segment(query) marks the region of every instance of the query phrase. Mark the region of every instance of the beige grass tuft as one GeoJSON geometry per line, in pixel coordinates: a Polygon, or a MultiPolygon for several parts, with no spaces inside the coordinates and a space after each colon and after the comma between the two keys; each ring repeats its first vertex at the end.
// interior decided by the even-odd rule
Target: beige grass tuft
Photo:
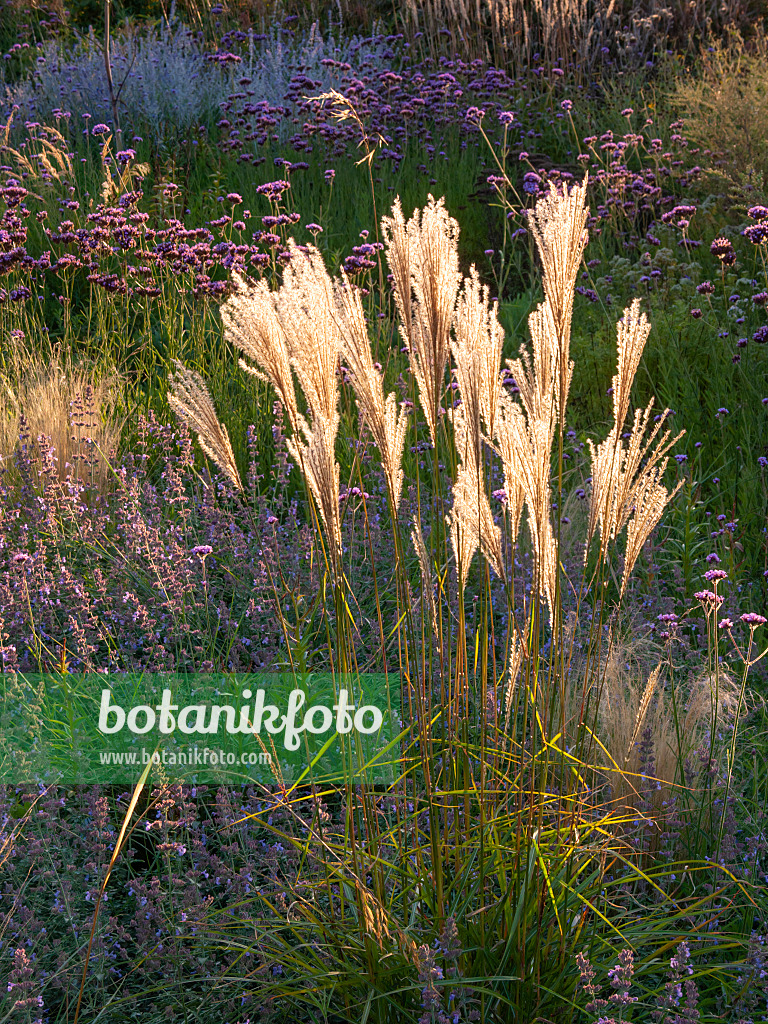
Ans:
{"type": "Polygon", "coordinates": [[[22,345],[6,353],[8,374],[0,378],[0,466],[11,464],[19,442],[20,418],[25,416],[27,432],[35,445],[39,438],[47,438],[55,452],[58,478],[63,482],[69,473],[102,492],[108,489],[114,479],[106,461],[119,444],[121,424],[117,411],[121,390],[121,380],[113,373],[104,375],[86,367],[75,367],[69,358],[56,351],[45,362],[22,345]],[[95,460],[92,467],[81,468],[82,456],[95,460]],[[91,407],[78,412],[76,405],[78,397],[91,407]]]}

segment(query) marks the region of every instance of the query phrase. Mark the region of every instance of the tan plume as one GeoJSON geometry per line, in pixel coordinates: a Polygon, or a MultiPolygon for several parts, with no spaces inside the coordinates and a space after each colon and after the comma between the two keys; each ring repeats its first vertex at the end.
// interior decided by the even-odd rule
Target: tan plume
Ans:
{"type": "Polygon", "coordinates": [[[340,524],[339,491],[340,468],[335,459],[335,442],[339,420],[337,412],[330,422],[318,418],[311,428],[305,423],[302,428],[306,444],[297,435],[287,440],[288,451],[303,473],[319,510],[329,542],[331,562],[337,571],[342,549],[340,524]]]}
{"type": "Polygon", "coordinates": [[[445,372],[449,354],[450,332],[459,284],[458,249],[458,223],[447,214],[442,198],[437,201],[430,194],[426,207],[417,210],[406,224],[398,201],[395,205],[392,216],[381,219],[387,259],[394,279],[396,300],[402,323],[402,333],[409,351],[410,361],[433,444],[436,444],[438,415],[445,382],[445,372]]]}
{"type": "Polygon", "coordinates": [[[485,487],[483,468],[475,440],[471,437],[464,406],[460,406],[455,412],[453,418],[457,452],[460,460],[457,476],[453,488],[453,507],[447,518],[457,563],[460,568],[460,585],[464,588],[471,559],[478,547],[494,571],[502,580],[506,580],[500,527],[495,523],[485,487]]]}
{"type": "Polygon", "coordinates": [[[288,247],[291,258],[284,271],[282,285],[274,297],[276,311],[284,333],[289,354],[313,420],[319,417],[327,424],[333,422],[336,413],[338,394],[338,361],[341,338],[336,314],[333,284],[317,248],[311,245],[299,247],[291,238],[288,247]]]}
{"type": "Polygon", "coordinates": [[[488,287],[481,284],[476,267],[472,265],[469,278],[465,278],[457,303],[454,324],[455,339],[451,346],[456,367],[457,380],[462,398],[472,391],[477,390],[477,401],[484,431],[490,437],[494,437],[498,406],[502,390],[501,365],[504,332],[497,318],[497,303],[490,304],[488,287]]]}
{"type": "Polygon", "coordinates": [[[639,736],[654,694],[656,689],[662,665],[659,663],[650,674],[649,678],[641,698],[632,733],[624,760],[625,766],[631,756],[636,742],[639,736]]]}
{"type": "Polygon", "coordinates": [[[289,421],[294,432],[300,427],[297,401],[286,337],[275,308],[274,296],[263,279],[250,288],[236,272],[231,276],[236,290],[220,308],[226,338],[239,348],[242,353],[255,363],[256,367],[240,358],[239,365],[246,371],[259,378],[272,384],[288,414],[289,421]]]}
{"type": "Polygon", "coordinates": [[[352,385],[365,420],[369,426],[380,455],[395,514],[400,502],[404,475],[401,466],[403,449],[408,422],[406,410],[398,407],[396,394],[391,393],[384,398],[383,375],[374,364],[359,288],[350,282],[342,270],[342,281],[336,288],[335,294],[342,349],[352,374],[352,385]]]}
{"type": "Polygon", "coordinates": [[[170,389],[168,395],[169,404],[179,419],[197,434],[201,449],[211,459],[238,490],[243,489],[226,428],[219,421],[209,391],[200,375],[184,366],[180,361],[175,360],[176,369],[169,378],[170,389]]]}
{"type": "Polygon", "coordinates": [[[542,264],[544,292],[551,311],[558,361],[561,368],[557,398],[559,420],[564,425],[568,386],[570,382],[570,363],[569,352],[572,310],[577,276],[588,237],[586,226],[588,211],[586,200],[588,175],[583,182],[570,188],[549,183],[549,192],[537,202],[529,217],[529,227],[536,243],[542,264]]]}

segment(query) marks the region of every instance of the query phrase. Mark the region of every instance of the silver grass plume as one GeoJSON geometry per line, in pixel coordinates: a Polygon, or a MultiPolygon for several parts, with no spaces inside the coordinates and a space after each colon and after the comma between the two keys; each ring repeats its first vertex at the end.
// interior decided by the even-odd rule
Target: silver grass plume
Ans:
{"type": "Polygon", "coordinates": [[[521,453],[516,442],[517,434],[508,422],[509,417],[522,415],[518,407],[505,393],[501,398],[497,421],[496,442],[494,449],[502,461],[506,498],[506,513],[512,547],[516,545],[526,495],[520,464],[521,453]]]}
{"type": "Polygon", "coordinates": [[[573,364],[569,357],[571,320],[576,278],[587,240],[586,176],[584,182],[570,190],[559,190],[551,183],[548,194],[539,200],[529,216],[529,225],[537,245],[543,268],[544,300],[529,317],[531,349],[523,349],[520,358],[508,362],[516,381],[525,415],[508,399],[502,399],[496,440],[505,468],[505,482],[513,523],[518,523],[522,494],[528,510],[528,520],[535,551],[539,593],[546,598],[551,618],[553,614],[558,568],[557,549],[550,518],[551,500],[550,483],[551,453],[557,421],[564,427],[566,404],[573,372],[573,364]]]}
{"type": "Polygon", "coordinates": [[[327,425],[333,422],[337,408],[338,390],[337,370],[341,337],[335,311],[334,289],[320,253],[313,245],[298,247],[291,238],[288,247],[291,258],[283,273],[283,284],[275,294],[275,308],[284,333],[290,358],[308,405],[313,422],[319,418],[327,425]]]}
{"type": "Polygon", "coordinates": [[[342,281],[335,288],[336,311],[341,338],[342,351],[352,373],[352,385],[365,420],[369,426],[380,455],[395,514],[400,502],[404,474],[401,466],[403,450],[408,421],[406,409],[398,407],[396,394],[390,393],[384,398],[383,375],[374,364],[359,287],[351,284],[342,269],[342,281]]]}
{"type": "Polygon", "coordinates": [[[474,386],[478,389],[479,409],[485,434],[489,437],[494,437],[498,406],[502,390],[501,359],[505,332],[497,320],[497,303],[490,304],[488,287],[481,284],[476,267],[472,264],[469,277],[464,279],[463,286],[459,294],[454,320],[454,340],[451,346],[456,367],[457,379],[462,396],[474,386]],[[476,377],[477,385],[471,384],[468,377],[470,373],[476,377]]]}
{"type": "Polygon", "coordinates": [[[556,543],[551,524],[550,462],[552,439],[551,418],[538,421],[528,421],[519,406],[507,396],[503,396],[499,410],[498,449],[505,464],[505,480],[511,518],[519,515],[521,493],[528,510],[528,523],[534,547],[539,593],[546,598],[551,617],[553,616],[557,574],[557,560],[556,543]]]}
{"type": "Polygon", "coordinates": [[[275,295],[275,309],[284,333],[291,362],[308,405],[311,423],[299,422],[304,441],[297,432],[288,443],[288,451],[301,468],[316,502],[328,536],[330,559],[337,575],[342,548],[340,525],[339,490],[340,469],[335,457],[335,444],[339,425],[337,375],[341,337],[336,311],[334,288],[319,251],[313,245],[298,247],[292,238],[289,242],[290,261],[284,271],[282,286],[275,295]]]}
{"type": "Polygon", "coordinates": [[[246,372],[272,384],[287,412],[290,424],[295,434],[299,427],[299,417],[297,401],[286,337],[276,310],[274,296],[263,279],[251,287],[234,271],[232,277],[236,290],[221,307],[220,311],[225,330],[225,337],[238,347],[242,353],[255,363],[255,367],[243,359],[239,359],[239,364],[246,372]]]}
{"type": "Polygon", "coordinates": [[[495,426],[502,388],[500,367],[503,333],[488,299],[488,288],[482,288],[474,265],[460,293],[454,321],[455,338],[451,345],[462,404],[453,414],[456,448],[460,463],[453,489],[454,505],[447,519],[458,565],[461,587],[465,586],[470,560],[478,546],[494,571],[502,580],[506,579],[502,550],[501,532],[493,517],[485,486],[483,463],[485,449],[483,427],[490,433],[495,426]]]}
{"type": "Polygon", "coordinates": [[[509,722],[515,688],[526,654],[525,646],[520,643],[517,634],[513,632],[511,638],[511,645],[505,694],[505,733],[508,732],[509,722]]]}
{"type": "Polygon", "coordinates": [[[454,411],[453,419],[456,448],[460,460],[453,488],[453,506],[446,518],[457,567],[459,587],[462,592],[465,588],[470,564],[479,543],[479,522],[480,514],[477,505],[477,491],[478,487],[477,472],[473,472],[476,462],[474,453],[469,453],[469,432],[463,406],[454,411]]]}
{"type": "Polygon", "coordinates": [[[600,533],[604,560],[607,556],[607,542],[614,539],[629,522],[622,593],[642,547],[661,517],[664,509],[681,485],[670,494],[661,483],[667,463],[667,453],[683,435],[684,430],[671,439],[669,429],[654,443],[669,414],[669,409],[663,412],[647,437],[653,404],[652,399],[644,410],[636,410],[628,440],[621,436],[628,410],[632,385],[650,329],[647,319],[640,309],[639,300],[634,300],[617,325],[618,370],[613,379],[614,423],[610,435],[597,446],[588,440],[592,465],[592,490],[585,559],[595,531],[600,533]]]}
{"type": "Polygon", "coordinates": [[[385,242],[385,252],[392,276],[395,300],[401,323],[401,332],[407,345],[412,333],[412,287],[411,246],[409,241],[408,230],[402,209],[399,195],[395,200],[391,217],[383,217],[382,222],[382,231],[385,242]]]}
{"type": "Polygon", "coordinates": [[[665,459],[657,468],[643,475],[635,492],[635,508],[627,526],[627,534],[624,569],[620,597],[623,597],[629,578],[639,555],[648,538],[660,520],[665,508],[682,486],[684,481],[680,481],[670,493],[659,481],[663,475],[666,465],[665,459]]]}
{"type": "Polygon", "coordinates": [[[288,244],[291,260],[284,270],[283,283],[278,292],[271,292],[263,281],[249,290],[239,278],[234,279],[238,290],[223,307],[224,322],[230,339],[257,364],[257,369],[241,361],[244,368],[272,383],[288,411],[294,435],[288,442],[288,451],[304,474],[327,532],[332,562],[336,569],[341,551],[339,500],[339,467],[335,460],[335,442],[339,424],[337,371],[341,337],[336,315],[334,289],[319,252],[314,246],[299,246],[291,239],[288,244]],[[295,371],[308,406],[310,423],[299,413],[293,379],[295,371]]]}
{"type": "Polygon", "coordinates": [[[302,470],[318,507],[329,541],[329,555],[334,569],[338,574],[338,564],[342,549],[339,498],[340,467],[335,459],[335,442],[340,417],[335,413],[332,419],[327,421],[319,417],[310,427],[304,422],[302,429],[306,443],[302,442],[297,434],[286,441],[289,453],[302,470]]]}
{"type": "Polygon", "coordinates": [[[458,259],[458,223],[448,215],[442,199],[436,201],[430,194],[426,207],[418,211],[405,223],[399,201],[394,204],[393,216],[381,219],[387,259],[394,279],[396,301],[402,322],[401,330],[409,352],[410,361],[433,444],[437,443],[437,422],[449,352],[449,337],[460,279],[458,259]]]}
{"type": "Polygon", "coordinates": [[[497,576],[506,582],[501,533],[500,527],[495,523],[485,487],[481,461],[473,437],[471,439],[463,406],[456,410],[453,417],[457,451],[461,459],[453,489],[453,507],[446,518],[457,563],[461,590],[465,587],[470,563],[475,551],[479,548],[497,576]]]}
{"type": "Polygon", "coordinates": [[[175,370],[169,377],[170,389],[168,395],[169,404],[179,419],[197,434],[201,449],[207,455],[238,490],[242,490],[242,485],[226,428],[219,422],[209,391],[200,375],[186,367],[179,360],[175,360],[175,370]]]}
{"type": "Polygon", "coordinates": [[[571,372],[569,354],[572,310],[577,276],[588,237],[586,226],[588,211],[586,200],[588,175],[579,186],[559,188],[553,183],[549,183],[549,193],[539,200],[529,216],[528,224],[537,246],[542,264],[544,292],[550,307],[560,370],[557,395],[559,421],[564,426],[567,395],[571,372]]]}
{"type": "MultiPolygon", "coordinates": [[[[558,385],[558,360],[553,317],[550,302],[546,299],[529,315],[528,322],[531,339],[531,350],[523,344],[519,358],[507,362],[519,390],[520,400],[526,413],[529,423],[547,424],[546,433],[553,440],[557,421],[556,396],[558,385]]],[[[572,362],[568,368],[568,385],[572,372],[572,362]]]]}

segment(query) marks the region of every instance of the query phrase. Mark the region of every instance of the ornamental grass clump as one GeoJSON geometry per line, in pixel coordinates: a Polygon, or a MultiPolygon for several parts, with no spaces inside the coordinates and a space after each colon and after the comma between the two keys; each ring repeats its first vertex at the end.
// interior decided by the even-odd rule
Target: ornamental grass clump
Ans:
{"type": "Polygon", "coordinates": [[[607,914],[626,908],[623,939],[639,945],[675,942],[710,906],[694,886],[671,889],[677,856],[686,857],[685,877],[729,886],[711,860],[718,842],[687,823],[704,821],[699,781],[711,782],[713,757],[721,752],[717,721],[728,717],[729,688],[708,678],[686,686],[666,678],[659,661],[624,674],[623,606],[645,544],[677,490],[664,484],[667,454],[677,439],[664,430],[666,411],[651,425],[651,406],[631,412],[631,388],[650,327],[636,300],[618,321],[613,426],[606,440],[590,445],[591,486],[578,557],[565,560],[564,535],[574,476],[564,460],[573,297],[587,238],[586,182],[568,191],[551,184],[530,218],[543,270],[544,297],[529,318],[530,342],[502,371],[504,335],[493,303],[474,266],[462,282],[458,267],[458,227],[439,199],[406,219],[399,201],[381,226],[410,373],[390,392],[373,344],[362,291],[344,272],[331,279],[316,248],[292,244],[279,288],[235,278],[235,290],[221,309],[227,339],[242,353],[241,366],[272,386],[288,423],[287,452],[303,478],[322,576],[310,613],[289,615],[305,598],[272,577],[290,665],[310,669],[318,663],[352,675],[364,667],[385,672],[399,696],[403,729],[395,744],[396,781],[381,785],[368,773],[329,789],[335,812],[314,815],[308,832],[287,829],[316,797],[283,780],[261,809],[243,812],[292,853],[297,866],[246,897],[256,934],[238,939],[267,969],[251,989],[261,1001],[308,1007],[347,1020],[506,1020],[545,1014],[575,991],[574,954],[587,943],[612,941],[607,914]],[[654,876],[665,922],[634,914],[663,835],[666,861],[654,876]],[[350,483],[340,491],[339,442],[351,439],[350,483]],[[354,540],[358,511],[364,541],[354,540]],[[700,769],[693,786],[689,760],[700,769]],[[508,393],[511,373],[519,398],[508,393]]]}
{"type": "Polygon", "coordinates": [[[19,332],[6,353],[6,371],[0,374],[0,467],[10,471],[12,479],[16,479],[33,452],[40,456],[47,466],[42,482],[54,478],[63,483],[69,478],[94,493],[104,492],[114,484],[108,461],[119,444],[121,428],[120,406],[122,386],[117,374],[99,374],[86,367],[77,367],[57,349],[46,363],[37,362],[29,353],[26,342],[19,332]]]}

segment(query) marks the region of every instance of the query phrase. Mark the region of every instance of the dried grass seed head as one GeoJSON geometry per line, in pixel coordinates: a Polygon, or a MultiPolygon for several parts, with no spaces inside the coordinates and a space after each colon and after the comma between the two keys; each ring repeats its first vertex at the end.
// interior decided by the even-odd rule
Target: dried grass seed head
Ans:
{"type": "Polygon", "coordinates": [[[243,490],[227,430],[219,421],[209,392],[201,376],[176,359],[175,370],[169,378],[168,402],[178,418],[197,434],[200,447],[237,489],[243,490]]]}

